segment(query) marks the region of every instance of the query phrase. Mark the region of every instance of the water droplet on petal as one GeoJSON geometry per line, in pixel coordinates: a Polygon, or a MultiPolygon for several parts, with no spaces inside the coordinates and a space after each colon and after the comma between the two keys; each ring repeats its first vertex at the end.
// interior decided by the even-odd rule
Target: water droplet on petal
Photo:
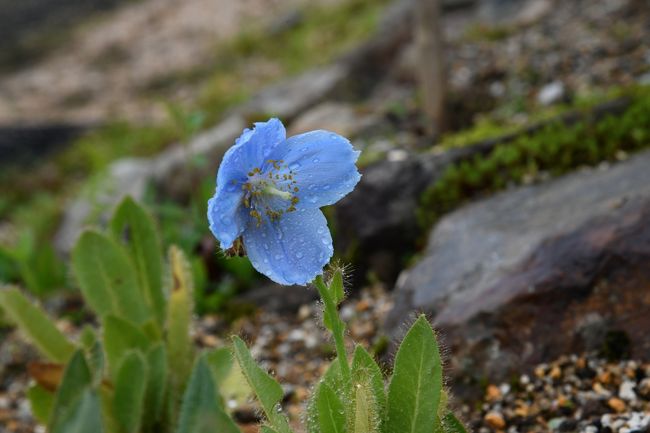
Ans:
{"type": "Polygon", "coordinates": [[[270,248],[268,244],[266,242],[264,245],[264,248],[268,251],[270,248]]]}
{"type": "Polygon", "coordinates": [[[282,232],[277,232],[276,236],[278,240],[280,240],[284,237],[283,236],[282,232]]]}
{"type": "Polygon", "coordinates": [[[330,244],[330,240],[328,238],[324,237],[321,239],[323,244],[325,245],[329,245],[330,244]]]}
{"type": "Polygon", "coordinates": [[[292,163],[289,167],[290,170],[296,170],[300,168],[300,164],[296,162],[294,163],[292,163]]]}
{"type": "Polygon", "coordinates": [[[265,264],[269,264],[267,263],[269,262],[267,258],[264,258],[263,261],[265,264]]]}
{"type": "Polygon", "coordinates": [[[315,158],[311,161],[314,163],[316,163],[320,162],[319,158],[315,158]]]}
{"type": "Polygon", "coordinates": [[[298,252],[295,254],[296,258],[300,259],[304,257],[302,256],[304,256],[302,252],[298,251],[300,252],[298,252]]]}
{"type": "Polygon", "coordinates": [[[277,260],[278,260],[282,259],[282,255],[281,254],[277,254],[273,257],[277,260]]]}
{"type": "Polygon", "coordinates": [[[323,186],[323,190],[328,190],[330,189],[330,185],[327,184],[323,186]]]}
{"type": "Polygon", "coordinates": [[[308,201],[312,203],[316,203],[318,199],[317,198],[316,196],[309,196],[308,199],[308,201]]]}
{"type": "Polygon", "coordinates": [[[321,227],[320,226],[317,230],[318,235],[319,234],[322,234],[324,231],[325,230],[321,227]]]}

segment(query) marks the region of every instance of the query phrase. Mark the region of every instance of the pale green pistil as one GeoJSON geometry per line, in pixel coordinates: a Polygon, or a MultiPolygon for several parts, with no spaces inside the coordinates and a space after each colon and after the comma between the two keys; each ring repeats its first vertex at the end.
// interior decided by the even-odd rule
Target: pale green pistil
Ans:
{"type": "Polygon", "coordinates": [[[248,181],[241,186],[246,192],[244,198],[244,206],[249,209],[249,215],[256,219],[258,227],[262,223],[264,215],[272,221],[277,220],[285,213],[291,212],[296,210],[295,206],[299,200],[295,193],[299,191],[299,187],[296,184],[293,171],[290,171],[286,165],[281,165],[282,161],[269,160],[268,162],[272,168],[264,173],[260,168],[256,168],[248,173],[248,181]],[[279,184],[289,189],[285,191],[278,186],[279,184]]]}
{"type": "Polygon", "coordinates": [[[261,194],[265,194],[273,196],[276,196],[286,200],[290,200],[293,196],[290,192],[286,191],[282,191],[274,187],[275,186],[266,185],[265,187],[260,190],[261,194]]]}

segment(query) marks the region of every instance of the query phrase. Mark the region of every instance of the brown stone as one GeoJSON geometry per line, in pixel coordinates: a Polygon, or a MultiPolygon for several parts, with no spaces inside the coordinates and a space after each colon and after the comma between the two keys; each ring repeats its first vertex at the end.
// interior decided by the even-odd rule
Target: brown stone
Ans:
{"type": "Polygon", "coordinates": [[[495,429],[501,430],[505,428],[506,424],[502,414],[495,411],[491,411],[486,414],[484,418],[485,423],[491,427],[495,429]]]}
{"type": "Polygon", "coordinates": [[[618,398],[614,397],[615,398],[610,398],[608,401],[608,406],[612,409],[618,413],[623,413],[626,409],[626,405],[624,401],[618,398]]]}
{"type": "Polygon", "coordinates": [[[495,401],[501,398],[502,394],[498,387],[492,384],[487,387],[486,392],[486,399],[489,401],[495,401]]]}

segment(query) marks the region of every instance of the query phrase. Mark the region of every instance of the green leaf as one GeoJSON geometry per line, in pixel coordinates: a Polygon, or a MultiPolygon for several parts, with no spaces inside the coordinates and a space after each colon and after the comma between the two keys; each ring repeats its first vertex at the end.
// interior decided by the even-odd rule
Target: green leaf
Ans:
{"type": "Polygon", "coordinates": [[[7,289],[0,289],[0,305],[4,310],[8,317],[16,324],[29,340],[48,360],[59,363],[64,363],[68,361],[75,349],[74,345],[59,331],[55,325],[46,315],[41,308],[32,303],[16,288],[9,288],[7,289]]]}
{"type": "Polygon", "coordinates": [[[435,428],[437,421],[437,411],[442,389],[442,367],[438,348],[434,332],[426,319],[422,314],[416,321],[408,332],[401,344],[396,356],[394,371],[388,390],[387,427],[387,432],[414,433],[431,433],[435,428]]]}
{"type": "Polygon", "coordinates": [[[343,279],[341,270],[336,271],[330,283],[329,289],[332,295],[334,301],[337,305],[341,303],[345,297],[343,279]]]}
{"type": "Polygon", "coordinates": [[[357,345],[353,356],[352,365],[352,373],[353,383],[368,383],[371,389],[378,406],[379,413],[384,413],[386,406],[386,395],[382,371],[373,358],[361,345],[357,345]]]}
{"type": "Polygon", "coordinates": [[[136,269],[139,283],[149,309],[153,312],[159,326],[163,325],[165,317],[165,299],[162,282],[163,272],[163,260],[161,252],[161,245],[154,220],[148,212],[130,197],[126,197],[117,208],[110,223],[110,227],[114,238],[126,248],[136,269]]]}
{"type": "Polygon", "coordinates": [[[164,406],[168,372],[167,355],[165,347],[162,343],[158,343],[151,348],[146,355],[147,373],[147,386],[145,400],[145,407],[147,416],[144,421],[147,427],[154,425],[161,420],[164,406]]]}
{"type": "Polygon", "coordinates": [[[239,433],[239,429],[218,403],[218,398],[214,381],[209,366],[203,357],[199,357],[190,378],[183,399],[177,433],[239,433]]]}
{"type": "Polygon", "coordinates": [[[318,417],[318,423],[321,433],[341,433],[345,432],[346,416],[345,406],[341,400],[338,393],[331,388],[328,384],[323,382],[319,385],[316,398],[316,406],[318,417]]]}
{"type": "Polygon", "coordinates": [[[444,433],[467,433],[467,431],[463,424],[457,419],[453,413],[449,412],[443,417],[442,424],[444,433]]]}
{"type": "Polygon", "coordinates": [[[280,433],[286,433],[291,431],[286,418],[278,409],[284,394],[280,385],[265,371],[258,366],[254,360],[245,344],[239,337],[235,336],[233,339],[233,352],[241,368],[243,373],[256,396],[271,426],[280,433]]]}
{"type": "Polygon", "coordinates": [[[72,264],[82,292],[86,301],[100,317],[111,313],[136,323],[144,323],[149,317],[148,311],[137,278],[135,271],[127,255],[114,241],[102,234],[95,231],[86,231],[81,236],[74,248],[72,254],[72,264]]]}
{"type": "Polygon", "coordinates": [[[332,389],[341,389],[343,386],[343,382],[340,371],[339,362],[336,357],[331,363],[312,394],[307,406],[307,425],[309,433],[320,433],[320,426],[318,421],[319,419],[317,402],[320,384],[327,384],[332,389]]]}
{"type": "Polygon", "coordinates": [[[48,430],[52,433],[86,433],[90,432],[97,433],[104,433],[104,427],[102,421],[101,407],[99,398],[96,392],[88,388],[83,391],[81,396],[68,408],[61,412],[61,418],[48,430]]]}
{"type": "Polygon", "coordinates": [[[114,383],[113,407],[114,412],[117,416],[122,429],[126,433],[138,433],[143,416],[144,401],[147,382],[147,371],[144,358],[138,351],[130,351],[124,355],[118,368],[114,383]]]}
{"type": "Polygon", "coordinates": [[[74,407],[80,399],[83,392],[90,388],[92,384],[92,375],[81,350],[77,350],[73,355],[66,367],[64,371],[62,379],[55,396],[49,431],[54,431],[54,427],[58,425],[62,422],[62,417],[74,407]]]}
{"type": "Polygon", "coordinates": [[[230,349],[226,347],[220,348],[207,352],[204,356],[210,367],[217,384],[223,383],[229,375],[233,365],[232,353],[230,349]]]}
{"type": "Polygon", "coordinates": [[[370,388],[367,383],[360,383],[355,385],[354,392],[354,411],[352,419],[352,428],[351,433],[371,433],[378,432],[379,418],[379,414],[377,410],[377,404],[370,388]]]}
{"type": "Polygon", "coordinates": [[[107,315],[104,320],[104,345],[107,359],[111,373],[111,377],[115,378],[122,359],[130,350],[139,350],[144,353],[147,352],[152,343],[142,331],[135,325],[126,320],[112,315],[107,315]]]}
{"type": "Polygon", "coordinates": [[[186,383],[192,368],[192,364],[194,357],[194,347],[190,334],[190,329],[192,320],[193,300],[193,289],[191,272],[185,256],[179,248],[172,246],[169,250],[169,258],[172,280],[172,284],[167,314],[167,327],[168,359],[171,389],[170,389],[172,405],[176,408],[179,403],[186,383]]]}
{"type": "Polygon", "coordinates": [[[386,395],[384,387],[383,375],[380,368],[369,353],[361,346],[357,344],[352,362],[352,375],[355,405],[354,426],[354,433],[361,433],[367,431],[376,431],[379,426],[384,423],[384,419],[386,404],[386,395]]]}
{"type": "Polygon", "coordinates": [[[34,383],[27,391],[27,397],[30,403],[32,414],[41,424],[47,424],[51,416],[52,409],[54,402],[54,394],[48,391],[42,387],[34,383]]]}

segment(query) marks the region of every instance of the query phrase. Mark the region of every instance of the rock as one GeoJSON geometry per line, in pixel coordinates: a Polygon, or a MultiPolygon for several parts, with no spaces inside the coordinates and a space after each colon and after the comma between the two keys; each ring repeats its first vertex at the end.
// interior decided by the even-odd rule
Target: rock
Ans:
{"type": "Polygon", "coordinates": [[[554,104],[560,102],[564,99],[565,93],[565,87],[563,83],[559,81],[555,81],[542,87],[537,96],[537,100],[540,105],[546,106],[554,104]]]}
{"type": "Polygon", "coordinates": [[[286,315],[298,313],[303,306],[309,304],[319,297],[316,290],[292,286],[284,286],[273,283],[268,283],[251,288],[242,294],[238,296],[238,301],[253,304],[268,311],[286,315]]]}
{"type": "Polygon", "coordinates": [[[416,239],[420,233],[415,212],[422,192],[452,159],[447,155],[422,155],[408,154],[398,158],[379,162],[363,169],[361,180],[355,190],[335,205],[335,248],[347,257],[355,257],[354,284],[362,284],[368,271],[373,270],[382,281],[393,283],[399,271],[399,263],[403,255],[412,250],[416,239]]]}
{"type": "Polygon", "coordinates": [[[266,118],[270,115],[278,117],[287,122],[293,119],[303,111],[323,100],[338,88],[347,75],[348,69],[344,63],[340,62],[329,66],[309,71],[299,76],[290,78],[264,90],[247,102],[238,111],[242,112],[246,118],[257,117],[262,117],[266,118]]]}
{"type": "Polygon", "coordinates": [[[418,263],[400,275],[395,292],[395,305],[384,326],[394,334],[411,311],[418,310],[430,314],[452,354],[452,370],[476,379],[476,371],[492,380],[501,379],[516,370],[544,361],[561,354],[615,347],[610,336],[620,335],[633,342],[630,348],[635,357],[650,359],[650,335],[642,330],[650,329],[650,317],[646,312],[650,303],[650,204],[650,152],[645,152],[606,169],[583,170],[539,185],[518,188],[467,206],[443,218],[431,233],[427,247],[418,263]],[[581,335],[585,323],[590,323],[596,316],[603,327],[604,340],[586,342],[581,335]]]}
{"type": "Polygon", "coordinates": [[[484,418],[485,423],[491,427],[495,429],[501,430],[501,429],[505,428],[505,421],[502,414],[495,411],[493,411],[486,414],[484,418]]]}
{"type": "Polygon", "coordinates": [[[49,155],[64,147],[80,135],[90,129],[92,125],[52,124],[34,124],[32,125],[0,125],[0,167],[8,166],[12,164],[24,164],[42,160],[49,155]]]}
{"type": "Polygon", "coordinates": [[[498,25],[528,25],[533,23],[544,17],[552,8],[552,3],[548,0],[484,0],[479,3],[478,14],[479,18],[498,25]]]}
{"type": "Polygon", "coordinates": [[[618,394],[620,398],[629,401],[635,401],[637,398],[635,391],[634,392],[635,387],[635,383],[631,381],[627,380],[620,385],[618,394]]]}
{"type": "Polygon", "coordinates": [[[618,413],[621,413],[625,411],[626,407],[626,405],[624,401],[618,398],[613,397],[615,398],[610,398],[607,403],[609,407],[613,410],[618,413]]]}
{"type": "Polygon", "coordinates": [[[287,135],[293,135],[313,130],[322,129],[332,131],[349,138],[355,136],[362,129],[373,121],[367,116],[361,115],[355,111],[353,107],[349,104],[334,102],[326,102],[312,108],[304,113],[299,115],[291,124],[287,135]]]}

